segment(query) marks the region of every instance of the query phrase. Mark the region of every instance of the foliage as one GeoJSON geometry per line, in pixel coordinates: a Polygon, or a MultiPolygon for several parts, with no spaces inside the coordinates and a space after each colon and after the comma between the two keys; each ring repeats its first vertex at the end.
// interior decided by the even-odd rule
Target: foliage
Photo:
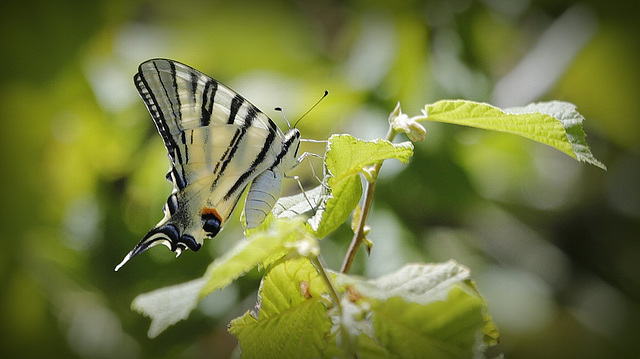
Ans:
{"type": "Polygon", "coordinates": [[[142,295],[134,300],[133,308],[153,319],[148,335],[153,338],[171,325],[187,317],[202,297],[224,287],[256,266],[268,268],[261,282],[256,308],[231,321],[229,331],[239,339],[243,357],[347,357],[351,356],[413,358],[431,357],[446,358],[471,358],[497,342],[498,330],[489,315],[487,304],[471,280],[469,270],[452,261],[438,264],[408,264],[395,272],[376,279],[364,279],[348,275],[353,252],[357,251],[364,238],[363,230],[374,187],[368,185],[355,230],[354,240],[341,273],[330,271],[322,264],[318,242],[342,224],[355,209],[363,194],[359,174],[375,185],[383,160],[395,158],[406,164],[414,151],[411,142],[390,143],[398,130],[416,141],[425,137],[425,131],[418,122],[427,120],[453,123],[485,129],[515,133],[552,146],[578,159],[603,167],[589,152],[581,126],[583,118],[570,103],[535,104],[519,109],[504,111],[485,104],[466,101],[442,101],[427,106],[421,116],[410,117],[402,113],[399,104],[389,117],[390,129],[387,140],[364,141],[348,135],[335,135],[328,139],[325,157],[325,176],[321,186],[308,194],[280,200],[275,213],[279,218],[270,218],[257,229],[248,232],[246,238],[211,264],[202,278],[142,295]],[[285,215],[293,206],[302,213],[316,212],[306,221],[300,216],[285,215]]]}
{"type": "Polygon", "coordinates": [[[606,169],[605,165],[593,157],[586,143],[586,136],[582,128],[584,118],[577,110],[574,104],[558,101],[534,103],[524,107],[510,108],[503,110],[487,104],[481,104],[460,100],[455,101],[440,101],[432,105],[428,105],[425,110],[428,117],[424,120],[450,123],[515,134],[549,145],[578,160],[606,169]]]}

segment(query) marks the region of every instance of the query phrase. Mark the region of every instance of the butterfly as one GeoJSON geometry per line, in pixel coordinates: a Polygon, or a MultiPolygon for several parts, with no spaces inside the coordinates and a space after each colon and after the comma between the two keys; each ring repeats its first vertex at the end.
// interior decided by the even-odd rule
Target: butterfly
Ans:
{"type": "Polygon", "coordinates": [[[244,208],[244,214],[247,228],[255,228],[265,219],[280,195],[282,178],[285,172],[293,168],[299,163],[298,154],[301,134],[295,127],[284,132],[266,115],[235,91],[197,70],[176,61],[165,59],[152,59],[142,63],[134,77],[134,83],[150,114],[167,150],[170,166],[166,178],[173,184],[173,190],[163,208],[164,218],[142,238],[115,269],[117,271],[133,257],[158,244],[165,245],[178,256],[185,250],[199,251],[205,238],[213,238],[223,229],[245,188],[249,186],[244,208]]]}

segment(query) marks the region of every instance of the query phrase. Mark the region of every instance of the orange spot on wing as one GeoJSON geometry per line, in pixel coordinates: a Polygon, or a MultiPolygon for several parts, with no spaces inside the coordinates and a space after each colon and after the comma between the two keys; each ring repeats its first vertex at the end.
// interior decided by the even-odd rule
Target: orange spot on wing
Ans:
{"type": "Polygon", "coordinates": [[[222,221],[222,219],[215,208],[210,208],[204,207],[201,212],[201,215],[212,215],[216,217],[221,223],[222,221]]]}

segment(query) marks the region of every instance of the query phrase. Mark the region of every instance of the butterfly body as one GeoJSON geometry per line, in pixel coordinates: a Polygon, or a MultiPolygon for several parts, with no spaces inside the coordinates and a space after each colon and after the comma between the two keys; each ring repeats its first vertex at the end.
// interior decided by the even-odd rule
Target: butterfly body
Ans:
{"type": "Polygon", "coordinates": [[[166,147],[170,163],[167,179],[173,184],[173,190],[164,207],[164,218],[152,228],[115,269],[117,270],[131,258],[157,244],[164,244],[179,255],[185,249],[196,251],[201,247],[204,238],[212,238],[223,229],[245,188],[251,183],[245,205],[245,218],[248,228],[254,228],[262,222],[280,196],[281,180],[284,173],[298,164],[297,155],[300,139],[300,132],[293,128],[284,133],[261,111],[241,96],[219,82],[188,66],[171,60],[156,59],[143,62],[133,80],[150,113],[166,147]]]}

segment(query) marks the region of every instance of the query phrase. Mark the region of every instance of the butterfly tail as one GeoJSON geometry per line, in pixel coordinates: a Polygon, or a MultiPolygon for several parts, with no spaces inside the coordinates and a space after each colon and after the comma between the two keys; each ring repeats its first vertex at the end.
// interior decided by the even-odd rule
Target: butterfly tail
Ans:
{"type": "Polygon", "coordinates": [[[158,244],[162,244],[166,246],[172,251],[176,253],[176,257],[180,255],[184,250],[189,249],[193,251],[198,251],[201,246],[193,237],[187,234],[180,236],[177,228],[171,222],[152,229],[143,238],[125,257],[120,264],[115,267],[115,271],[117,271],[131,259],[141,253],[158,244]]]}

